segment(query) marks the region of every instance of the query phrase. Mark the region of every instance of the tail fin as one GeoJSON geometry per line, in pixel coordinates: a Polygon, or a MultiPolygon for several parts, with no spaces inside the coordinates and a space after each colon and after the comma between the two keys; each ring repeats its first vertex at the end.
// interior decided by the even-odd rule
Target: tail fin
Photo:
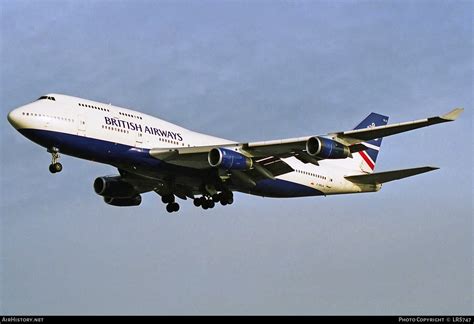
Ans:
{"type": "MultiPolygon", "coordinates": [[[[345,160],[351,164],[352,168],[364,173],[370,173],[374,172],[375,166],[382,142],[382,137],[377,139],[372,140],[362,143],[368,148],[365,150],[353,153],[353,157],[345,160]]],[[[372,112],[361,122],[354,128],[354,130],[387,125],[389,117],[372,112]]]]}

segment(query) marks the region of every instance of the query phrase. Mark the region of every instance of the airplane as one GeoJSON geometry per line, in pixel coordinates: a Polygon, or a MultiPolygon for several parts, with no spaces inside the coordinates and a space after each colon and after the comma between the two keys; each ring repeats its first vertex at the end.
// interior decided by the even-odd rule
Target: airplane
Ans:
{"type": "Polygon", "coordinates": [[[233,204],[233,191],[259,196],[282,198],[374,192],[379,191],[384,183],[439,169],[429,166],[380,172],[374,172],[383,137],[389,136],[427,126],[456,120],[462,112],[463,108],[457,108],[444,115],[402,123],[388,124],[388,117],[377,113],[371,113],[352,130],[294,138],[255,142],[241,143],[195,132],[143,113],[113,105],[66,95],[52,93],[40,97],[36,100],[13,110],[8,115],[8,120],[14,128],[31,141],[47,149],[52,156],[49,171],[54,174],[61,171],[63,167],[58,161],[60,153],[113,166],[118,169],[118,175],[97,177],[93,183],[94,190],[108,204],[114,206],[139,206],[142,201],[141,194],[153,191],[159,195],[169,213],[177,212],[180,208],[176,198],[184,200],[191,199],[196,207],[207,209],[214,208],[218,202],[223,206],[233,204]]]}

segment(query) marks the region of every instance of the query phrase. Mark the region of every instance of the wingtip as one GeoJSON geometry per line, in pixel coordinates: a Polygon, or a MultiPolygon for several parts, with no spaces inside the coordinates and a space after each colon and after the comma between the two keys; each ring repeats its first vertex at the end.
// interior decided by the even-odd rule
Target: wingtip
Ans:
{"type": "Polygon", "coordinates": [[[453,121],[457,119],[464,110],[464,108],[456,108],[442,116],[441,117],[446,120],[453,121]]]}

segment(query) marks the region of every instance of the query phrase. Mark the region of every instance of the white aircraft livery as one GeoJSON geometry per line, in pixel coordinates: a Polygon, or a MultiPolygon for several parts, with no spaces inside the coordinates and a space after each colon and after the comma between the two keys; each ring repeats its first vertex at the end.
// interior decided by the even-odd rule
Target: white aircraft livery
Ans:
{"type": "Polygon", "coordinates": [[[112,105],[60,94],[47,94],[30,103],[15,109],[8,114],[8,119],[12,126],[28,139],[46,148],[52,156],[49,172],[56,173],[62,171],[62,165],[58,162],[60,153],[111,165],[118,169],[118,175],[98,177],[93,184],[95,192],[102,197],[107,204],[115,206],[138,206],[142,202],[141,194],[152,191],[160,195],[168,213],[180,210],[175,198],[192,199],[195,206],[205,209],[212,208],[219,202],[223,205],[233,204],[233,191],[267,197],[298,197],[370,192],[379,191],[384,183],[431,171],[438,168],[429,166],[373,173],[383,137],[457,119],[462,112],[463,108],[457,108],[444,115],[408,122],[387,125],[389,117],[375,113],[370,114],[352,130],[295,138],[257,142],[240,143],[195,132],[140,112],[112,105]]]}

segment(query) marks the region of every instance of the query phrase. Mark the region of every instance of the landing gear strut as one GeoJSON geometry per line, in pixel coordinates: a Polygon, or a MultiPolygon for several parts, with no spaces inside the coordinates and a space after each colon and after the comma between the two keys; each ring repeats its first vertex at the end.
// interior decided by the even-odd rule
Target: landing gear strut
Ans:
{"type": "Polygon", "coordinates": [[[58,162],[59,158],[59,151],[57,148],[53,148],[50,150],[47,151],[50,152],[52,156],[52,158],[51,163],[49,167],[49,171],[54,174],[55,173],[61,172],[63,167],[62,167],[61,163],[58,162]]]}

